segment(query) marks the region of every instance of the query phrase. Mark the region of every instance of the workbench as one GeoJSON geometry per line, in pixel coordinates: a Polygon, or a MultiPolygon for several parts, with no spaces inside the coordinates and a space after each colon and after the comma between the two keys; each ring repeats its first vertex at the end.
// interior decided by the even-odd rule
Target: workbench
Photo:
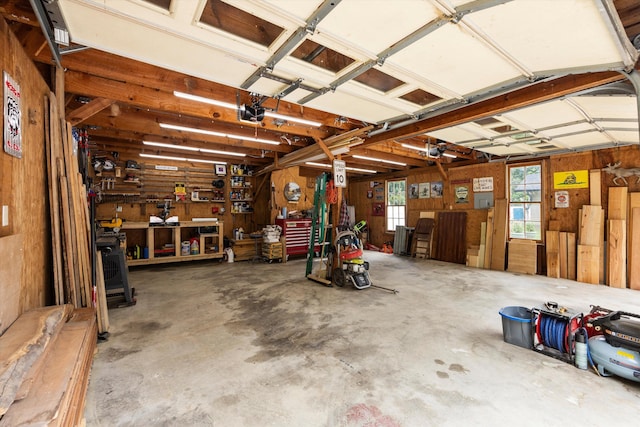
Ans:
{"type": "Polygon", "coordinates": [[[131,222],[125,221],[120,229],[126,234],[136,232],[137,240],[127,238],[127,245],[131,246],[133,244],[148,248],[148,258],[138,259],[131,259],[127,261],[128,266],[144,265],[198,260],[223,258],[223,221],[180,221],[179,225],[171,226],[172,225],[151,226],[145,222],[131,222]],[[199,240],[199,255],[181,255],[181,242],[192,238],[197,236],[199,240]],[[165,244],[172,244],[169,250],[165,248],[165,244]]]}

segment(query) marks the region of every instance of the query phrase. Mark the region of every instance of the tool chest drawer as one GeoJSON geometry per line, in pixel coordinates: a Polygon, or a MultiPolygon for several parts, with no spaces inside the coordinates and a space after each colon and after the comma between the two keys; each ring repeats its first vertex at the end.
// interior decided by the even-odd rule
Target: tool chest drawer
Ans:
{"type": "Polygon", "coordinates": [[[276,224],[282,228],[282,233],[285,237],[286,241],[286,254],[290,255],[308,254],[310,240],[312,219],[276,219],[276,224]]]}

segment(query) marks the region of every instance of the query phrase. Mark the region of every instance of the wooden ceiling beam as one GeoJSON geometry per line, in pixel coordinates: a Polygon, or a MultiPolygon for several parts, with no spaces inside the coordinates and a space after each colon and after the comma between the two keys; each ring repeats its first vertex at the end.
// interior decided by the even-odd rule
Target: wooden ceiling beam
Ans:
{"type": "Polygon", "coordinates": [[[66,114],[66,119],[70,122],[72,126],[76,126],[84,121],[89,118],[108,107],[114,105],[115,101],[110,99],[104,98],[97,98],[78,108],[71,112],[66,114]]]}
{"type": "Polygon", "coordinates": [[[261,151],[262,150],[275,151],[286,153],[293,152],[297,148],[288,144],[270,145],[256,142],[241,140],[233,140],[225,138],[202,134],[164,129],[160,127],[155,119],[149,118],[143,111],[139,114],[122,114],[116,117],[108,116],[104,111],[85,121],[90,136],[100,134],[105,136],[110,134],[117,138],[125,132],[135,133],[140,139],[144,135],[157,137],[159,139],[171,138],[188,144],[200,142],[208,144],[213,149],[241,148],[261,151]]]}
{"type": "MultiPolygon", "coordinates": [[[[169,70],[94,49],[88,49],[78,52],[62,56],[62,64],[65,69],[113,80],[144,86],[153,85],[153,89],[171,93],[178,91],[235,104],[239,93],[243,102],[249,102],[249,92],[169,70]]],[[[320,122],[324,126],[335,130],[328,130],[324,137],[331,135],[337,130],[344,131],[352,129],[353,125],[337,120],[337,115],[325,112],[282,100],[278,101],[270,98],[263,103],[266,108],[277,109],[277,113],[293,117],[320,122]]],[[[44,52],[35,59],[50,64],[51,58],[50,52],[44,52]]]]}
{"type": "Polygon", "coordinates": [[[625,79],[619,72],[600,72],[594,73],[568,76],[532,85],[501,96],[478,102],[462,108],[445,113],[381,133],[366,139],[361,148],[381,143],[390,139],[400,139],[411,137],[431,131],[453,126],[507,112],[519,108],[554,99],[584,90],[625,79]]]}
{"type": "MultiPolygon", "coordinates": [[[[135,106],[140,108],[166,111],[171,113],[221,121],[241,125],[237,117],[237,111],[221,107],[178,98],[171,93],[143,86],[86,74],[68,69],[65,73],[65,89],[69,92],[93,98],[106,98],[113,99],[123,104],[135,106]]],[[[285,124],[278,126],[266,120],[261,124],[261,128],[289,134],[315,138],[323,138],[328,135],[327,131],[316,128],[297,126],[285,124]]]]}

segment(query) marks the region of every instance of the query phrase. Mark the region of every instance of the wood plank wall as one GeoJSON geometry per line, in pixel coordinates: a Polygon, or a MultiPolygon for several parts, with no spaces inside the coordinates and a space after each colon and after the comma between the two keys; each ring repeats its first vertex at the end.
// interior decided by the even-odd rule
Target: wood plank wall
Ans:
{"type": "MultiPolygon", "coordinates": [[[[15,284],[20,287],[18,313],[34,308],[53,303],[53,294],[51,276],[51,245],[45,141],[45,132],[44,97],[49,94],[49,88],[32,62],[26,55],[4,20],[0,18],[0,32],[2,36],[0,55],[3,69],[20,85],[21,97],[22,143],[23,154],[21,159],[10,156],[2,150],[0,154],[0,206],[8,206],[9,213],[8,226],[0,226],[0,237],[18,235],[23,235],[22,255],[22,269],[19,282],[15,284]]],[[[8,275],[7,271],[0,271],[0,276],[8,275]]],[[[6,303],[0,294],[0,304],[6,303]]]]}

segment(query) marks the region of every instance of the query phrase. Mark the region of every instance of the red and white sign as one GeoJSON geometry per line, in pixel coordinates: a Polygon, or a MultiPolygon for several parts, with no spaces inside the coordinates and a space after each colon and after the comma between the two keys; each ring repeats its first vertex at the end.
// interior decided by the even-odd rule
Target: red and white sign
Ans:
{"type": "Polygon", "coordinates": [[[556,191],[555,194],[555,208],[568,208],[569,206],[569,195],[568,191],[556,191]]]}
{"type": "Polygon", "coordinates": [[[21,112],[20,87],[5,70],[3,74],[4,101],[3,105],[4,129],[4,152],[18,158],[22,158],[21,131],[21,112]]]}

